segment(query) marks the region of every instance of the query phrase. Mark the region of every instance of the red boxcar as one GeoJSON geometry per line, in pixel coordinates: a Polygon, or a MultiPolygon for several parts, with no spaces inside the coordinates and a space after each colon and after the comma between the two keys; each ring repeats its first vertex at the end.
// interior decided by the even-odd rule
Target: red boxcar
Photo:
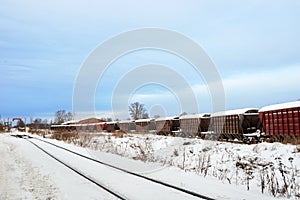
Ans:
{"type": "Polygon", "coordinates": [[[262,123],[263,129],[262,131],[267,135],[272,136],[278,136],[282,139],[287,138],[292,138],[299,139],[300,137],[300,101],[296,101],[298,102],[292,102],[286,103],[267,106],[259,110],[259,116],[262,123]]]}

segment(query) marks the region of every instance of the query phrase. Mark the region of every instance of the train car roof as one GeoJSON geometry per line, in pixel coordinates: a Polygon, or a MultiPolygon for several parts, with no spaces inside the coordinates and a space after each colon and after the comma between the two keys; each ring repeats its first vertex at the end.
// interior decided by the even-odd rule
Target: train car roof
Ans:
{"type": "Polygon", "coordinates": [[[300,101],[296,101],[294,102],[289,102],[285,103],[277,104],[266,106],[260,109],[259,112],[269,111],[274,110],[287,109],[289,108],[300,107],[300,101]]]}
{"type": "Polygon", "coordinates": [[[79,122],[75,120],[69,120],[71,121],[67,121],[61,124],[62,125],[75,124],[79,122]]]}
{"type": "Polygon", "coordinates": [[[108,122],[104,122],[107,124],[116,124],[120,121],[110,121],[108,122]]]}
{"type": "Polygon", "coordinates": [[[179,118],[180,119],[186,119],[199,118],[203,118],[210,117],[211,114],[207,113],[202,113],[200,114],[196,114],[184,115],[179,118]]]}
{"type": "Polygon", "coordinates": [[[134,123],[136,121],[132,120],[123,120],[121,121],[117,122],[119,123],[134,123]]]}
{"type": "Polygon", "coordinates": [[[155,119],[155,121],[162,121],[171,120],[175,120],[179,119],[179,116],[171,116],[169,117],[164,117],[155,119]]]}
{"type": "Polygon", "coordinates": [[[214,113],[210,116],[213,117],[220,116],[233,115],[237,115],[251,113],[258,113],[258,110],[260,109],[256,108],[244,108],[242,109],[228,110],[214,113]]]}
{"type": "Polygon", "coordinates": [[[154,121],[154,118],[149,118],[147,119],[140,119],[134,121],[136,122],[147,122],[154,121]]]}

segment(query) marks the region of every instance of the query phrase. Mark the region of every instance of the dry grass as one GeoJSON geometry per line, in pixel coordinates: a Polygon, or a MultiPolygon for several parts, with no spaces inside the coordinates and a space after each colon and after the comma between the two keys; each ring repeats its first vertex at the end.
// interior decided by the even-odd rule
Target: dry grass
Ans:
{"type": "Polygon", "coordinates": [[[75,139],[76,139],[80,138],[78,137],[78,133],[74,132],[56,132],[52,133],[51,139],[61,140],[66,141],[71,141],[75,139]]]}
{"type": "Polygon", "coordinates": [[[120,131],[120,132],[113,133],[112,136],[120,138],[123,138],[125,136],[123,135],[127,133],[123,132],[120,131]]]}

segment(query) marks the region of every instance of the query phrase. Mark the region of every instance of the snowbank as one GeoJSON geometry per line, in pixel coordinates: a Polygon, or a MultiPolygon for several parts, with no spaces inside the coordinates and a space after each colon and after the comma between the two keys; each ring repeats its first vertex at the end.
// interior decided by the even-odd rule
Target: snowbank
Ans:
{"type": "Polygon", "coordinates": [[[249,145],[229,143],[196,139],[181,138],[151,135],[125,135],[122,137],[104,136],[92,137],[88,140],[84,138],[85,143],[83,145],[80,138],[74,142],[93,149],[116,154],[129,158],[146,162],[154,162],[166,167],[173,166],[192,173],[207,177],[214,177],[227,184],[238,185],[243,185],[246,190],[267,194],[276,197],[300,198],[300,146],[288,145],[277,143],[264,143],[249,145]]]}

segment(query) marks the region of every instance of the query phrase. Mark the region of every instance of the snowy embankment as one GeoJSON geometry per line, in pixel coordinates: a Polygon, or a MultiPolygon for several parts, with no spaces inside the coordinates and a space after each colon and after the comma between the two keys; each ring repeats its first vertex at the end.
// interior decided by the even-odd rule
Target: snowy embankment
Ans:
{"type": "Polygon", "coordinates": [[[250,145],[193,139],[184,138],[164,137],[153,135],[124,135],[121,137],[116,137],[108,135],[96,136],[81,136],[77,139],[71,142],[93,149],[120,155],[125,157],[150,163],[160,163],[161,166],[157,168],[174,166],[190,173],[199,175],[203,177],[216,178],[225,184],[242,186],[245,191],[248,190],[257,193],[262,193],[277,197],[290,198],[295,199],[300,198],[300,148],[299,146],[276,143],[263,143],[250,145]]]}
{"type": "MultiPolygon", "coordinates": [[[[77,152],[128,170],[190,190],[215,199],[274,199],[274,195],[279,199],[299,199],[299,189],[300,175],[299,171],[300,151],[299,146],[287,145],[276,143],[271,144],[265,143],[254,145],[246,145],[170,137],[163,137],[152,135],[118,135],[114,136],[107,134],[98,135],[88,134],[72,135],[76,137],[69,137],[69,141],[78,145],[76,146],[52,139],[40,138],[77,152]]],[[[111,199],[108,194],[78,176],[25,140],[12,137],[6,134],[0,134],[1,175],[0,180],[0,199],[30,199],[34,198],[51,199],[111,199]]],[[[96,176],[102,177],[103,171],[87,166],[91,169],[88,174],[97,172],[96,176]]],[[[104,173],[115,181],[119,179],[104,173]]],[[[74,157],[68,161],[78,163],[74,157]]],[[[128,181],[122,181],[126,189],[128,181]]],[[[79,169],[84,169],[78,165],[79,169]]],[[[110,186],[114,188],[114,183],[110,186]]]]}

